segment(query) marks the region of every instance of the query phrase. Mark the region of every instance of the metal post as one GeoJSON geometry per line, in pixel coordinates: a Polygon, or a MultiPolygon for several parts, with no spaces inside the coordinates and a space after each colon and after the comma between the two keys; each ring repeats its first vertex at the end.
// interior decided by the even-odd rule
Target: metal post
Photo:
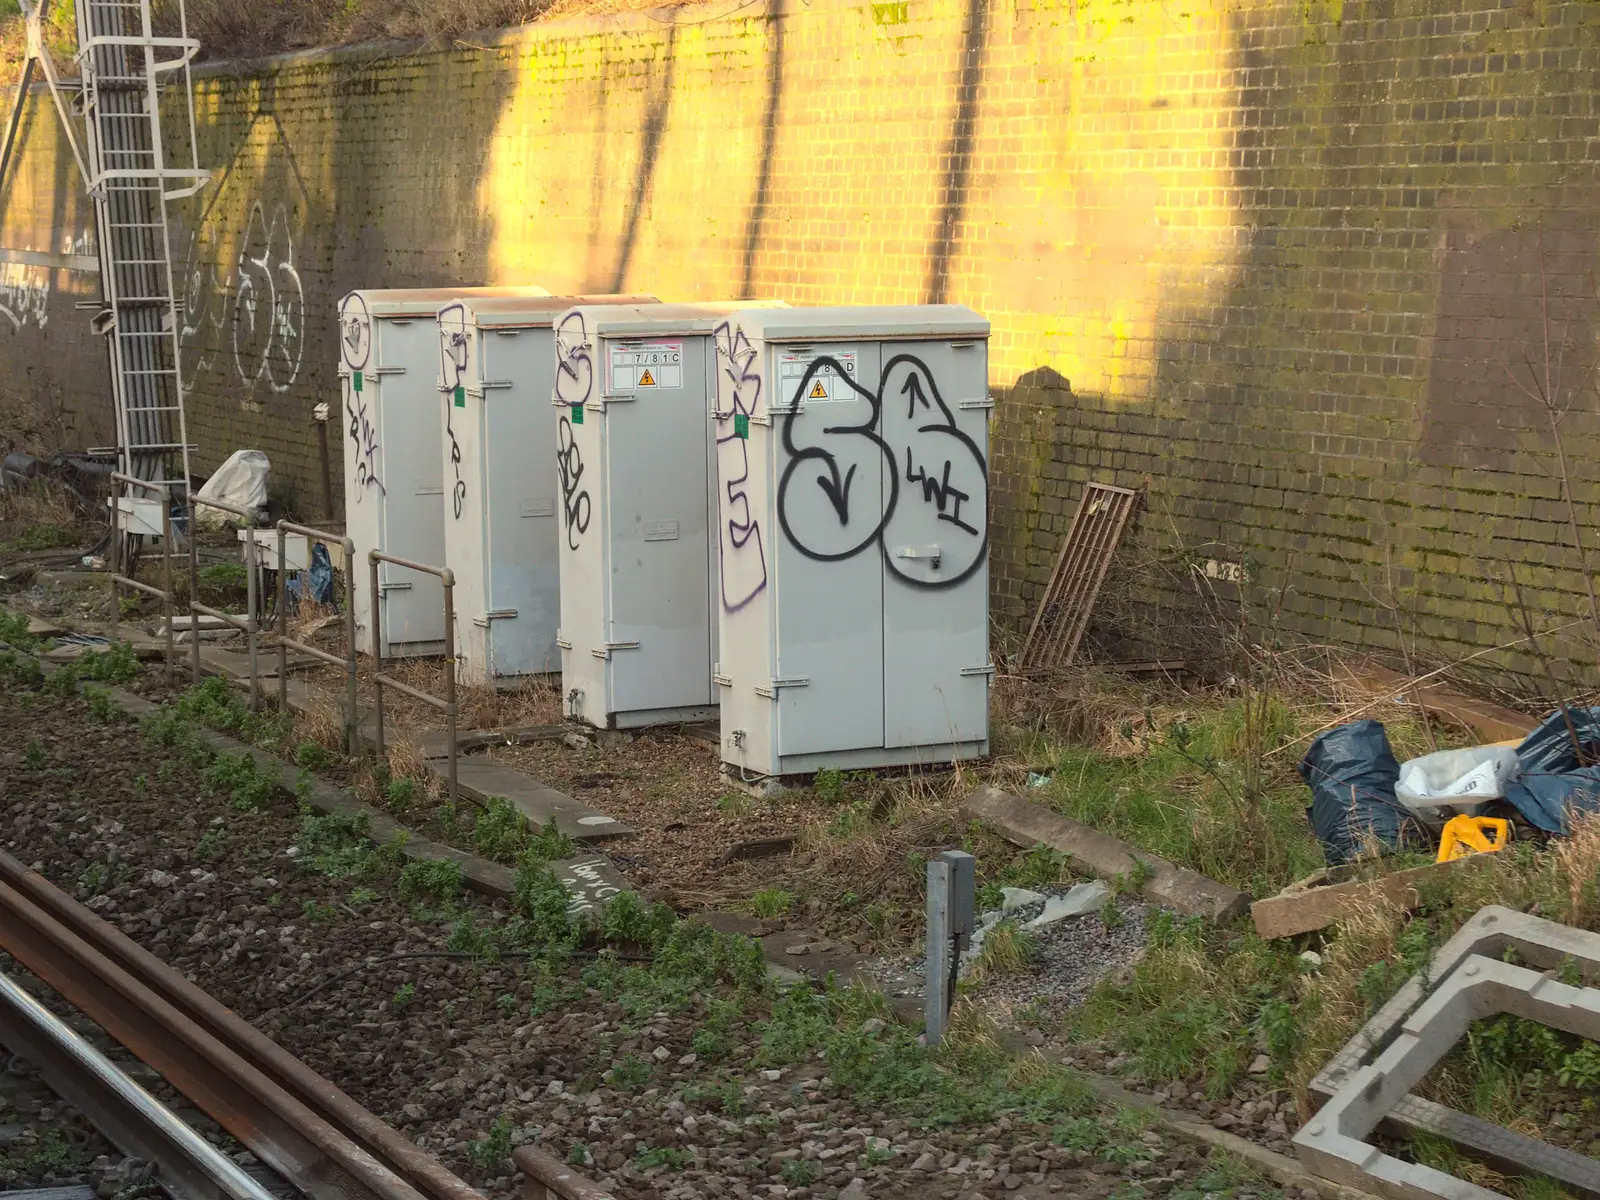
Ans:
{"type": "Polygon", "coordinates": [[[447,568],[442,572],[445,623],[444,642],[446,677],[446,706],[448,749],[448,777],[450,801],[452,805],[458,803],[457,774],[457,721],[453,592],[454,580],[453,571],[447,568]]]}
{"type": "Polygon", "coordinates": [[[120,528],[120,513],[116,491],[116,485],[113,481],[110,504],[111,530],[109,554],[109,575],[111,606],[109,622],[109,640],[114,643],[118,640],[118,629],[120,602],[120,589],[117,578],[122,573],[119,552],[119,544],[122,540],[120,528]]]}
{"type": "Polygon", "coordinates": [[[946,851],[927,863],[927,914],[925,1000],[926,1042],[929,1047],[937,1045],[947,1033],[949,1014],[953,1005],[961,951],[969,946],[975,923],[975,861],[972,855],[961,851],[946,851]]]}
{"type": "Polygon", "coordinates": [[[198,613],[194,607],[198,602],[198,572],[196,506],[193,495],[186,496],[188,521],[187,528],[189,575],[189,599],[190,603],[192,682],[197,687],[201,681],[201,664],[198,613]]]}
{"type": "Polygon", "coordinates": [[[370,580],[370,608],[372,624],[372,655],[374,662],[375,728],[375,752],[380,764],[385,762],[383,702],[383,685],[375,676],[381,674],[383,667],[381,632],[381,616],[379,570],[378,560],[375,552],[369,552],[370,580]]]}
{"type": "Polygon", "coordinates": [[[174,627],[176,607],[174,601],[172,558],[172,528],[170,491],[164,488],[162,493],[163,515],[163,605],[165,628],[165,682],[169,688],[174,685],[175,667],[175,632],[174,627]]]}
{"type": "Polygon", "coordinates": [[[358,715],[358,670],[355,615],[356,589],[354,574],[357,567],[354,561],[355,544],[347,537],[342,540],[342,547],[345,582],[345,645],[348,658],[347,675],[346,753],[353,756],[357,750],[358,715]]]}
{"type": "Polygon", "coordinates": [[[940,857],[929,860],[926,864],[927,896],[926,904],[927,920],[925,947],[925,1041],[930,1048],[938,1044],[946,1033],[949,1010],[949,996],[946,982],[951,972],[952,940],[949,934],[949,918],[951,895],[951,865],[940,857]]]}
{"type": "Polygon", "coordinates": [[[287,616],[287,606],[286,531],[281,519],[277,524],[277,544],[278,588],[277,593],[278,671],[278,701],[280,712],[288,713],[287,666],[287,639],[288,635],[287,616]]]}
{"type": "Polygon", "coordinates": [[[258,630],[259,626],[258,605],[258,548],[253,525],[246,525],[247,599],[247,639],[250,679],[250,712],[259,711],[260,691],[258,672],[258,630]]]}

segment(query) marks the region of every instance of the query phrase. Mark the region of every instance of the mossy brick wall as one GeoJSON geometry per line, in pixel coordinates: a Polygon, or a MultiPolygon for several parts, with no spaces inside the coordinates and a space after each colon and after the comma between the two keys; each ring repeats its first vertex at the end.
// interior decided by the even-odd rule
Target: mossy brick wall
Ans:
{"type": "MultiPolygon", "coordinates": [[[[963,301],[992,318],[994,612],[1009,629],[1026,623],[1087,479],[1147,488],[1134,556],[1166,565],[1165,582],[1141,597],[1163,643],[1182,643],[1190,564],[1250,561],[1285,628],[1310,637],[1391,647],[1403,636],[1434,656],[1499,644],[1520,634],[1513,583],[1538,626],[1578,621],[1587,610],[1543,404],[1547,334],[1580,523],[1589,533],[1600,496],[1593,378],[1600,237],[1600,5],[1577,0],[894,0],[764,0],[757,4],[564,19],[432,51],[374,46],[203,69],[197,81],[201,155],[217,181],[183,210],[178,235],[192,434],[204,470],[241,445],[268,451],[282,495],[307,515],[318,507],[312,405],[337,399],[334,305],[353,286],[536,282],[556,291],[646,290],[668,300],[770,295],[798,304],[963,301]]],[[[93,277],[11,266],[50,296],[49,325],[0,323],[0,398],[66,397],[79,441],[105,423],[100,351],[63,297],[93,277]]],[[[87,228],[43,97],[30,110],[21,173],[3,198],[3,245],[56,252],[87,228]]]]}

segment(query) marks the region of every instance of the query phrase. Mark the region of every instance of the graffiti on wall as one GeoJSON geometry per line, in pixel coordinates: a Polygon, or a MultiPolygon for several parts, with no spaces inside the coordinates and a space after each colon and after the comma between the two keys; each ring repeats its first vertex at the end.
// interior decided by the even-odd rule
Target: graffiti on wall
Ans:
{"type": "MultiPolygon", "coordinates": [[[[586,322],[583,313],[574,311],[565,315],[553,328],[556,369],[555,400],[580,413],[592,395],[595,377],[586,322]]],[[[562,494],[563,519],[568,548],[576,552],[591,520],[591,499],[582,481],[585,467],[569,415],[565,413],[559,417],[557,456],[558,478],[562,494]]]]}
{"type": "Polygon", "coordinates": [[[190,236],[182,281],[182,324],[179,338],[186,392],[192,389],[197,375],[214,367],[220,354],[248,389],[284,393],[295,383],[301,367],[305,340],[305,293],[295,261],[295,250],[286,207],[278,203],[269,218],[260,200],[251,205],[240,250],[226,270],[217,265],[218,252],[201,227],[190,236]]]}
{"type": "Polygon", "coordinates": [[[15,330],[31,324],[42,329],[48,321],[48,303],[51,289],[49,268],[7,262],[0,265],[0,315],[9,320],[15,330]]]}
{"type": "Polygon", "coordinates": [[[750,479],[747,434],[749,418],[757,412],[761,396],[761,378],[754,368],[756,353],[743,332],[734,330],[724,321],[714,332],[716,355],[716,394],[715,425],[719,515],[718,525],[719,559],[722,605],[727,612],[738,612],[766,589],[768,574],[761,527],[754,515],[747,489],[750,479]]]}

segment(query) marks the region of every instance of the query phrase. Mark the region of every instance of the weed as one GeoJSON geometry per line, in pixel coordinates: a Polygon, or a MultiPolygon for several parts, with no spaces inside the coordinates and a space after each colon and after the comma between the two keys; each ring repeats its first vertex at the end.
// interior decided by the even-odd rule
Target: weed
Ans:
{"type": "Polygon", "coordinates": [[[390,778],[383,790],[385,804],[396,813],[403,815],[407,813],[421,797],[421,789],[416,780],[410,777],[390,778]]]}
{"type": "Polygon", "coordinates": [[[502,862],[516,862],[529,840],[527,821],[507,797],[492,796],[487,799],[484,810],[476,816],[472,831],[472,844],[481,856],[502,862]]]}
{"type": "Polygon", "coordinates": [[[303,741],[295,749],[293,758],[297,766],[309,770],[325,770],[337,765],[338,757],[319,743],[311,741],[303,741]]]}
{"type": "Polygon", "coordinates": [[[748,904],[751,915],[763,919],[775,919],[787,916],[794,904],[795,898],[794,893],[775,887],[770,887],[759,890],[751,896],[748,904]]]}
{"type": "Polygon", "coordinates": [[[868,772],[847,772],[834,768],[825,768],[818,771],[813,781],[812,790],[821,799],[830,804],[842,804],[855,785],[870,781],[874,778],[868,772]]]}
{"type": "Polygon", "coordinates": [[[566,1160],[569,1164],[582,1167],[589,1164],[591,1156],[586,1144],[582,1142],[576,1142],[569,1151],[566,1160]]]}
{"type": "Polygon", "coordinates": [[[80,675],[102,683],[125,684],[137,678],[140,672],[138,661],[131,644],[123,642],[114,644],[102,652],[86,652],[79,659],[77,664],[80,675]]]}
{"type": "Polygon", "coordinates": [[[44,678],[41,688],[45,693],[63,699],[69,699],[77,694],[79,677],[78,664],[69,663],[59,667],[44,678]]]}
{"type": "Polygon", "coordinates": [[[504,1163],[511,1153],[511,1123],[509,1117],[501,1114],[483,1137],[472,1142],[468,1149],[469,1158],[481,1171],[488,1171],[504,1163]]]}
{"type": "Polygon", "coordinates": [[[29,622],[26,616],[7,609],[0,609],[0,641],[17,650],[28,651],[38,648],[39,640],[29,632],[29,622]]]}
{"type": "Polygon", "coordinates": [[[92,895],[99,893],[104,886],[107,876],[106,868],[102,864],[93,863],[81,873],[78,880],[80,887],[92,895]]]}
{"type": "Polygon", "coordinates": [[[404,1008],[413,1002],[416,997],[416,988],[414,983],[408,981],[397,988],[391,999],[391,1006],[397,1008],[404,1008]]]}
{"type": "Polygon", "coordinates": [[[815,1182],[818,1176],[817,1168],[813,1162],[797,1157],[793,1157],[784,1160],[780,1173],[782,1179],[785,1184],[792,1187],[805,1187],[815,1182]]]}
{"type": "Polygon", "coordinates": [[[714,805],[717,811],[734,818],[741,818],[751,811],[754,806],[753,798],[746,794],[735,792],[728,792],[717,798],[714,805]]]}
{"type": "Polygon", "coordinates": [[[634,1053],[630,1052],[621,1057],[614,1066],[604,1073],[604,1077],[615,1090],[626,1092],[642,1090],[649,1082],[651,1075],[651,1067],[649,1061],[634,1053]]]}
{"type": "Polygon", "coordinates": [[[204,832],[196,844],[194,851],[194,855],[203,861],[215,861],[220,855],[223,826],[212,825],[204,832]]]}
{"type": "Polygon", "coordinates": [[[410,861],[401,871],[396,887],[401,899],[429,901],[438,906],[446,906],[458,896],[463,885],[461,866],[453,860],[443,859],[430,862],[410,861]]]}
{"type": "Polygon", "coordinates": [[[86,687],[83,692],[91,717],[102,723],[110,723],[116,718],[118,711],[112,703],[108,692],[103,688],[86,687]]]}
{"type": "Polygon", "coordinates": [[[248,589],[248,575],[246,566],[236,563],[221,563],[200,568],[196,576],[200,600],[214,605],[242,598],[248,589]]]}
{"type": "Polygon", "coordinates": [[[1036,948],[1033,937],[1011,920],[1002,920],[989,929],[985,935],[972,969],[972,979],[976,984],[998,977],[1026,972],[1036,956],[1036,948]]]}
{"type": "MultiPolygon", "coordinates": [[[[43,677],[42,669],[37,659],[24,652],[20,653],[9,648],[0,651],[0,674],[15,683],[20,687],[36,687],[41,684],[43,677]]],[[[25,693],[18,696],[19,700],[26,696],[31,701],[32,697],[25,693]]]]}
{"type": "Polygon", "coordinates": [[[691,1155],[685,1150],[678,1147],[661,1147],[646,1149],[642,1147],[635,1157],[638,1168],[646,1171],[658,1167],[681,1169],[691,1161],[691,1155]]]}
{"type": "Polygon", "coordinates": [[[302,918],[309,923],[325,923],[334,919],[337,915],[336,909],[330,904],[320,903],[313,899],[308,898],[303,902],[302,911],[302,918]]]}
{"type": "Polygon", "coordinates": [[[1113,931],[1122,927],[1124,923],[1124,918],[1120,908],[1117,903],[1117,895],[1114,890],[1103,902],[1099,909],[1099,914],[1104,930],[1113,931]]]}
{"type": "Polygon", "coordinates": [[[371,843],[366,814],[335,812],[321,815],[307,812],[302,815],[298,840],[303,857],[315,871],[334,878],[351,879],[367,878],[388,866],[371,843]]]}
{"type": "Polygon", "coordinates": [[[251,754],[232,755],[219,753],[201,775],[205,784],[215,792],[227,796],[232,807],[241,811],[260,811],[266,809],[278,790],[276,776],[262,769],[251,754]]]}
{"type": "Polygon", "coordinates": [[[78,534],[72,527],[47,523],[29,525],[5,544],[10,549],[24,552],[50,550],[78,545],[78,534]]]}
{"type": "Polygon", "coordinates": [[[38,738],[34,737],[29,739],[24,748],[23,760],[26,767],[31,770],[41,770],[46,766],[48,759],[42,743],[38,738]]]}

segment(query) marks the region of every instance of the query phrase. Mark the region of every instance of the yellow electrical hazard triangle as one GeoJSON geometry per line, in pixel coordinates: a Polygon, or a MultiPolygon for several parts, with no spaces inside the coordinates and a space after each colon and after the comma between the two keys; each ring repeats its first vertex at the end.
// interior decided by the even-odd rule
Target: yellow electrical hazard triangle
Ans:
{"type": "Polygon", "coordinates": [[[640,381],[640,386],[647,387],[651,387],[656,386],[655,381],[650,371],[646,369],[640,381]]]}
{"type": "Polygon", "coordinates": [[[828,399],[828,394],[821,381],[816,380],[808,398],[817,399],[828,399]]]}

